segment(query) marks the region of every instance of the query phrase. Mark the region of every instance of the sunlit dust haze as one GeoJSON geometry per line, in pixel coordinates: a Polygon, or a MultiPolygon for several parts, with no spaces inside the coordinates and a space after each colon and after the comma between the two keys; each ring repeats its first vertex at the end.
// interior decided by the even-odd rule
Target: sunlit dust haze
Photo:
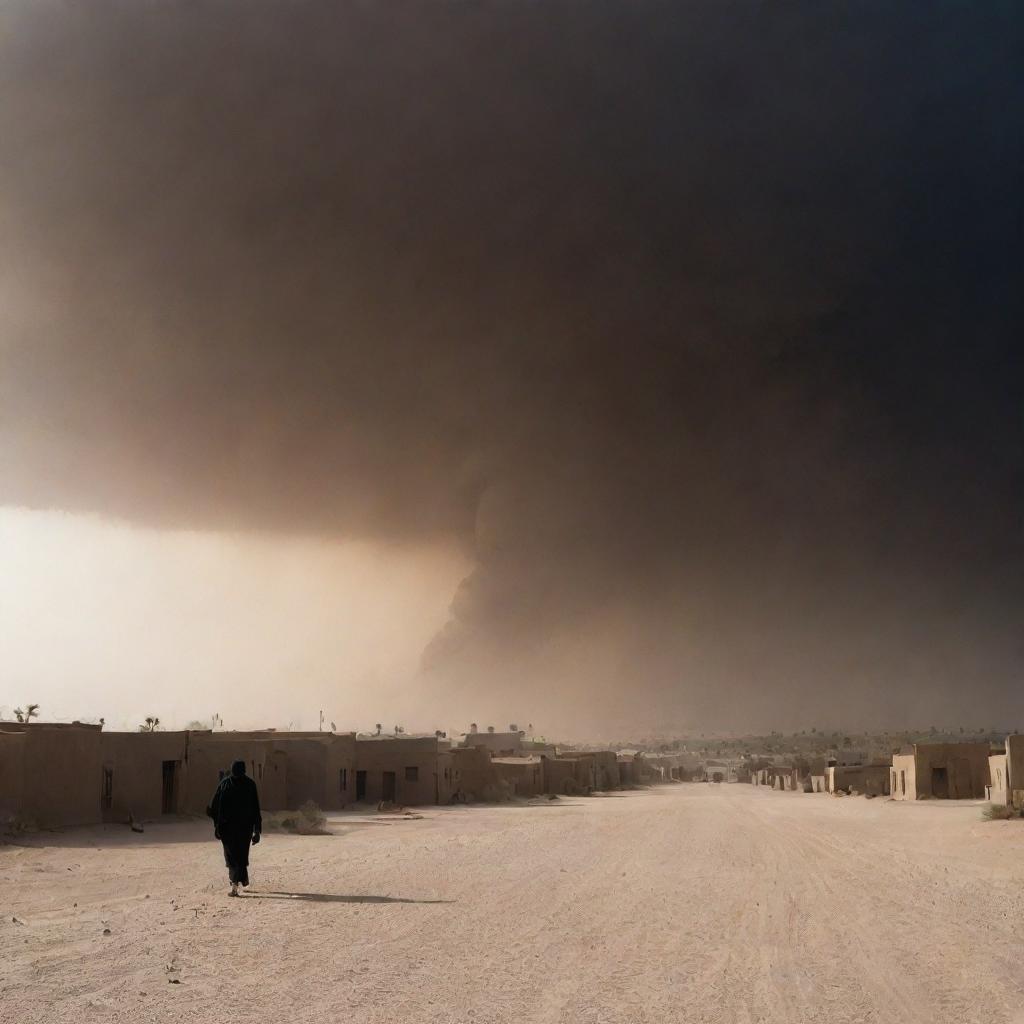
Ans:
{"type": "Polygon", "coordinates": [[[1019,339],[1024,316],[1024,21],[1016,4],[765,3],[742,0],[400,2],[14,0],[0,14],[0,707],[38,700],[47,712],[129,724],[148,713],[177,723],[219,712],[229,725],[317,726],[319,708],[342,728],[529,724],[561,738],[626,738],[655,731],[1014,725],[1024,711],[1024,352],[1019,339]]]}
{"type": "Polygon", "coordinates": [[[205,532],[140,529],[83,516],[0,509],[0,549],[5,569],[0,579],[0,662],[3,666],[4,713],[11,718],[12,703],[38,702],[50,716],[96,720],[103,716],[109,727],[134,728],[149,714],[171,727],[219,714],[227,728],[319,728],[319,711],[343,729],[433,720],[409,686],[418,671],[421,650],[447,617],[449,594],[467,567],[456,551],[439,549],[397,549],[360,541],[334,541],[205,532]]]}

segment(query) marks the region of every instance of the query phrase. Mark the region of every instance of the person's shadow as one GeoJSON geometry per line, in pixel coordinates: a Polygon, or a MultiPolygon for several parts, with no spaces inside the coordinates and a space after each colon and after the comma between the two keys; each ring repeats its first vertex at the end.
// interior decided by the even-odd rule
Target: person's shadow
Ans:
{"type": "Polygon", "coordinates": [[[444,904],[457,902],[455,900],[433,899],[418,899],[372,895],[329,894],[323,893],[276,892],[251,892],[242,894],[247,899],[279,899],[316,902],[362,904],[444,904]]]}

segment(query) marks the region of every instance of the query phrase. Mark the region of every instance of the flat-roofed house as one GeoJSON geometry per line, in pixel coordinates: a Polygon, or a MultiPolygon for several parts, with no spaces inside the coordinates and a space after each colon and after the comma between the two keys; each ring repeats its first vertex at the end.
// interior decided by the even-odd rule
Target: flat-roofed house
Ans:
{"type": "Polygon", "coordinates": [[[894,755],[890,775],[891,795],[894,800],[937,799],[984,799],[989,773],[989,744],[984,742],[957,743],[915,744],[912,752],[894,755]]]}
{"type": "Polygon", "coordinates": [[[0,810],[7,819],[43,827],[54,827],[95,824],[101,821],[101,726],[81,723],[32,723],[0,723],[0,810]]]}
{"type": "Polygon", "coordinates": [[[545,792],[545,770],[547,759],[537,755],[522,757],[499,757],[491,760],[499,783],[505,787],[507,796],[522,798],[537,797],[545,792]]]}
{"type": "Polygon", "coordinates": [[[375,803],[384,801],[406,806],[449,803],[451,799],[453,762],[448,741],[435,735],[368,736],[360,734],[356,739],[356,800],[375,803]]]}
{"type": "Polygon", "coordinates": [[[887,763],[830,765],[826,769],[826,791],[833,794],[838,792],[871,796],[879,796],[889,794],[890,788],[891,765],[887,763]]]}

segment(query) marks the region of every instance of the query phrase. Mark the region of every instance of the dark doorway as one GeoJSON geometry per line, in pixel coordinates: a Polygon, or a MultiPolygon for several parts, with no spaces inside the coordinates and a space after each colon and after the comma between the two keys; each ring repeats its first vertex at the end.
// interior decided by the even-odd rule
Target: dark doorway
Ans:
{"type": "Polygon", "coordinates": [[[367,774],[365,770],[361,771],[357,770],[355,774],[356,788],[355,798],[357,802],[365,799],[366,793],[366,776],[367,774]]]}
{"type": "Polygon", "coordinates": [[[162,800],[161,813],[166,814],[177,813],[177,761],[162,761],[162,800]]]}
{"type": "Polygon", "coordinates": [[[947,767],[936,767],[932,769],[932,796],[936,798],[949,799],[949,787],[947,767]]]}
{"type": "Polygon", "coordinates": [[[102,777],[101,806],[103,810],[108,811],[112,808],[113,768],[104,766],[102,777]]]}
{"type": "Polygon", "coordinates": [[[396,773],[385,771],[383,773],[382,800],[387,801],[394,802],[396,794],[396,773]]]}

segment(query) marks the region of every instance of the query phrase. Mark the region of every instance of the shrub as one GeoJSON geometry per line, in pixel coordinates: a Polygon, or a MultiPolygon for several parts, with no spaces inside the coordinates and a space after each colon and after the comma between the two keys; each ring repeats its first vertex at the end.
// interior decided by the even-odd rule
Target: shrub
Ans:
{"type": "Polygon", "coordinates": [[[984,820],[1007,820],[1016,816],[1014,809],[1008,806],[989,803],[982,810],[982,816],[984,820]]]}

